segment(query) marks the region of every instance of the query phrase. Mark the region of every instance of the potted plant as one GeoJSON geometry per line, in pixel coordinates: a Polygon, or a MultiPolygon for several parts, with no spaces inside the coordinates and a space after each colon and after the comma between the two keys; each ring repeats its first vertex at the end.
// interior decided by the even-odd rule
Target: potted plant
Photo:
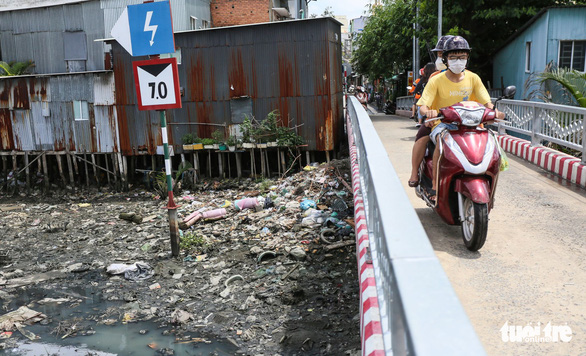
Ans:
{"type": "Polygon", "coordinates": [[[193,141],[192,148],[194,150],[199,150],[203,149],[202,139],[198,137],[195,137],[193,141]]]}
{"type": "Polygon", "coordinates": [[[192,146],[192,145],[194,138],[193,134],[189,133],[187,134],[185,134],[182,138],[183,145],[182,146],[184,150],[189,150],[193,149],[192,146]]]}
{"type": "Polygon", "coordinates": [[[228,149],[232,152],[234,152],[238,143],[238,140],[236,136],[230,135],[227,140],[226,143],[228,147],[228,149]]]}
{"type": "Polygon", "coordinates": [[[278,121],[279,114],[277,110],[273,110],[268,114],[266,119],[262,123],[260,128],[261,134],[268,147],[275,147],[278,145],[277,142],[278,134],[279,130],[278,121]]]}
{"type": "MultiPolygon", "coordinates": [[[[223,144],[224,135],[222,131],[223,130],[218,129],[212,132],[212,138],[215,142],[214,143],[214,148],[217,149],[221,149],[220,146],[221,145],[223,144]]],[[[224,151],[226,148],[224,144],[224,146],[224,151]]]]}
{"type": "Polygon", "coordinates": [[[242,134],[242,144],[243,148],[254,148],[255,146],[253,134],[254,129],[253,126],[251,117],[245,116],[245,118],[242,124],[240,124],[240,130],[242,134]]]}
{"type": "Polygon", "coordinates": [[[285,146],[283,147],[292,146],[296,146],[304,144],[303,138],[295,133],[291,128],[287,127],[279,127],[278,134],[277,142],[279,146],[285,146]]]}
{"type": "Polygon", "coordinates": [[[203,145],[205,150],[206,149],[214,149],[215,140],[211,138],[202,138],[201,142],[203,145]]]}

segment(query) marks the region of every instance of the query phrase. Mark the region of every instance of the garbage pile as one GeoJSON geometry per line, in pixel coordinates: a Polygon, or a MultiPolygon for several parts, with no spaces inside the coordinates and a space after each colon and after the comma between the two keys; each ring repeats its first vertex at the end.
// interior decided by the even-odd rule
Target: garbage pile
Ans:
{"type": "Polygon", "coordinates": [[[153,199],[153,193],[136,190],[124,197],[108,193],[100,193],[91,197],[82,195],[56,198],[63,201],[29,204],[0,204],[9,210],[0,217],[0,229],[4,230],[6,243],[1,250],[10,252],[0,273],[0,296],[9,301],[30,286],[58,289],[91,286],[106,300],[125,303],[118,318],[110,316],[100,322],[121,323],[130,312],[133,323],[148,320],[172,326],[178,340],[194,332],[226,340],[238,349],[237,354],[317,354],[356,355],[360,352],[359,297],[356,262],[352,195],[348,160],[335,160],[327,164],[306,166],[300,173],[281,179],[256,181],[251,179],[215,181],[200,181],[194,190],[182,192],[175,197],[180,220],[181,252],[178,258],[171,257],[166,202],[153,199]]]}

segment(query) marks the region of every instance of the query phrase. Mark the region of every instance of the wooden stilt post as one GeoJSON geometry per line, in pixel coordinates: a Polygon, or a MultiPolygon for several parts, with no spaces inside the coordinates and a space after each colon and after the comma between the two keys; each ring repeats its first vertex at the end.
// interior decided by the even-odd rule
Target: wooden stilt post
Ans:
{"type": "MultiPolygon", "coordinates": [[[[90,184],[90,180],[88,166],[87,154],[84,150],[83,156],[84,160],[84,169],[86,181],[86,187],[89,188],[90,184]]],[[[93,159],[93,155],[92,153],[92,157],[93,159]]],[[[95,166],[94,169],[95,171],[95,166]]]]}
{"type": "Polygon", "coordinates": [[[330,163],[330,151],[327,150],[325,153],[326,153],[326,162],[329,163],[330,163]]]}
{"type": "Polygon", "coordinates": [[[69,180],[72,187],[74,190],[75,186],[74,173],[71,158],[71,156],[67,150],[65,154],[68,170],[69,180]]]}
{"type": "Polygon", "coordinates": [[[129,187],[128,184],[128,166],[127,157],[121,154],[123,153],[119,152],[118,155],[119,161],[121,165],[121,172],[122,178],[123,190],[127,191],[129,187]]]}
{"type": "Polygon", "coordinates": [[[298,160],[299,162],[299,166],[300,172],[303,168],[303,166],[301,156],[301,152],[299,148],[297,148],[296,151],[299,158],[298,160]]]}
{"type": "Polygon", "coordinates": [[[110,171],[109,166],[108,159],[108,155],[107,153],[103,155],[103,157],[105,161],[106,170],[108,171],[106,175],[107,175],[108,186],[109,185],[111,184],[111,179],[109,171],[110,171]]]}
{"type": "Polygon", "coordinates": [[[212,177],[212,173],[211,156],[211,150],[208,150],[208,159],[207,166],[208,172],[207,176],[210,177],[212,177]]]}
{"type": "Polygon", "coordinates": [[[116,153],[112,153],[111,155],[112,165],[112,170],[114,173],[114,182],[116,186],[116,189],[119,189],[118,174],[118,164],[116,158],[116,153]]]}
{"type": "Polygon", "coordinates": [[[250,172],[251,178],[255,177],[255,169],[254,152],[254,148],[251,148],[250,150],[251,174],[250,172]]]}
{"type": "Polygon", "coordinates": [[[218,152],[218,158],[219,176],[221,178],[225,178],[224,175],[224,171],[223,156],[221,152],[218,152]]]}
{"type": "Polygon", "coordinates": [[[283,175],[287,170],[285,156],[285,152],[283,151],[281,151],[280,154],[280,160],[283,170],[283,175]]]}
{"type": "Polygon", "coordinates": [[[241,152],[237,152],[236,155],[236,161],[237,173],[237,177],[240,178],[242,177],[242,161],[241,152]]]}
{"type": "Polygon", "coordinates": [[[75,171],[76,176],[78,177],[78,181],[81,185],[81,182],[79,170],[77,162],[77,158],[76,154],[74,154],[70,153],[71,158],[75,171]]]}
{"type": "Polygon", "coordinates": [[[311,163],[310,156],[310,152],[308,151],[306,151],[306,165],[309,165],[311,163]]]}
{"type": "Polygon", "coordinates": [[[25,171],[26,177],[26,187],[27,195],[30,195],[30,171],[28,165],[29,167],[29,158],[28,153],[29,152],[25,151],[24,156],[25,171]]]}
{"type": "Polygon", "coordinates": [[[98,186],[98,190],[100,188],[100,184],[99,173],[96,166],[96,161],[95,154],[93,153],[91,153],[91,159],[93,166],[93,171],[95,176],[96,182],[98,186]]]}
{"type": "Polygon", "coordinates": [[[3,155],[2,158],[2,175],[5,182],[7,178],[7,170],[8,172],[7,163],[7,157],[3,155]]]}
{"type": "Polygon", "coordinates": [[[65,187],[67,182],[63,171],[62,163],[62,159],[61,154],[57,153],[56,156],[58,168],[62,183],[62,186],[65,187]]]}
{"type": "Polygon", "coordinates": [[[17,175],[18,171],[18,167],[17,156],[15,152],[13,150],[12,155],[12,169],[14,185],[14,192],[15,194],[18,190],[18,177],[17,175]]]}
{"type": "Polygon", "coordinates": [[[195,183],[197,180],[197,175],[201,174],[200,173],[199,155],[199,153],[195,152],[197,153],[193,153],[193,160],[194,164],[193,164],[195,171],[195,183]]]}
{"type": "Polygon", "coordinates": [[[121,152],[117,152],[116,155],[118,165],[118,169],[120,174],[120,184],[121,190],[126,190],[127,181],[126,172],[126,163],[124,157],[121,152]]]}
{"type": "Polygon", "coordinates": [[[42,159],[43,172],[44,178],[44,185],[45,193],[49,191],[50,185],[50,179],[48,171],[47,156],[46,154],[43,154],[41,159],[42,159]]]}

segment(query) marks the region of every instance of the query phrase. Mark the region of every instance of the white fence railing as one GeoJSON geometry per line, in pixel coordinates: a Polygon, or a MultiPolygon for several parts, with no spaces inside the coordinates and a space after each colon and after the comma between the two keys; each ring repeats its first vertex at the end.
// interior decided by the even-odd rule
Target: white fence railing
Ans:
{"type": "MultiPolygon", "coordinates": [[[[586,108],[529,101],[502,99],[497,104],[497,108],[507,115],[506,121],[498,124],[500,134],[510,131],[523,134],[530,138],[533,146],[541,145],[544,141],[556,143],[561,146],[582,152],[582,163],[586,165],[586,108]]],[[[397,97],[397,110],[410,110],[414,100],[412,96],[397,97]]]]}
{"type": "Polygon", "coordinates": [[[511,131],[527,135],[531,140],[533,146],[541,145],[545,141],[552,142],[565,147],[582,152],[582,163],[586,165],[586,132],[585,128],[586,118],[586,108],[546,103],[503,99],[497,103],[497,108],[505,113],[507,117],[505,122],[498,123],[499,133],[505,133],[505,131],[511,131]]]}
{"type": "Polygon", "coordinates": [[[385,351],[385,355],[486,355],[483,348],[434,251],[415,211],[391,163],[384,147],[367,113],[354,97],[349,97],[347,108],[357,152],[361,187],[365,208],[370,247],[376,283],[385,351]]]}

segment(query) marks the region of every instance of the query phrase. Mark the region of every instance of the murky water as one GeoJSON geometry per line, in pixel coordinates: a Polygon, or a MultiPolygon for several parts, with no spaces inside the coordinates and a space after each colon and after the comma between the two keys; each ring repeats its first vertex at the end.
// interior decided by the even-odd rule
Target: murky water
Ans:
{"type": "Polygon", "coordinates": [[[47,316],[50,322],[43,322],[24,327],[26,330],[41,338],[31,341],[15,330],[11,337],[19,340],[17,347],[0,351],[8,355],[44,356],[51,355],[67,356],[90,355],[102,356],[109,355],[159,355],[163,354],[182,355],[233,355],[237,348],[227,341],[206,338],[194,333],[184,333],[180,341],[176,341],[176,335],[169,332],[171,327],[160,328],[156,323],[149,321],[131,322],[122,323],[125,311],[120,308],[125,303],[106,301],[102,299],[100,294],[94,293],[92,288],[62,291],[33,288],[20,293],[19,297],[9,302],[9,311],[15,310],[24,305],[47,316]],[[70,298],[81,303],[71,301],[60,304],[53,302],[40,305],[37,301],[47,298],[70,298]],[[68,331],[79,330],[78,335],[62,338],[68,331]],[[57,326],[61,326],[59,333],[55,333],[57,326]],[[76,329],[71,329],[72,324],[77,324],[76,329]]]}

